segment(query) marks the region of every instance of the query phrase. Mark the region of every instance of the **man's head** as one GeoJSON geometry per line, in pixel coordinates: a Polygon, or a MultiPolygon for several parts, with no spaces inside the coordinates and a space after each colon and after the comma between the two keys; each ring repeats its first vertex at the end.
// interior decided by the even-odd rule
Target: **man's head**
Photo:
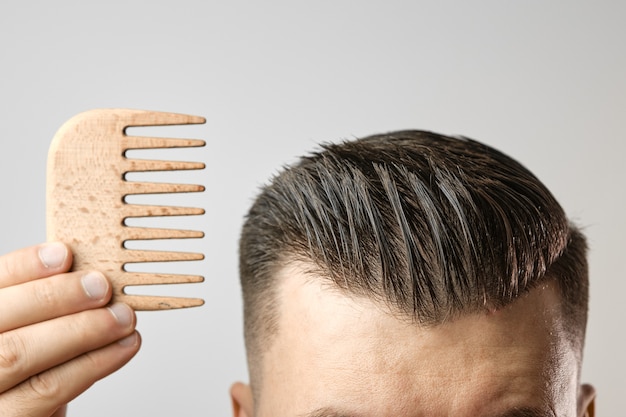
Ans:
{"type": "Polygon", "coordinates": [[[525,168],[507,156],[478,142],[417,131],[402,131],[324,147],[274,178],[255,201],[243,229],[240,247],[240,271],[244,297],[245,331],[254,407],[242,385],[232,389],[239,411],[264,417],[327,416],[445,415],[504,416],[503,412],[526,407],[566,416],[576,413],[576,399],[587,312],[587,272],[584,237],[571,225],[550,192],[525,168]]]}

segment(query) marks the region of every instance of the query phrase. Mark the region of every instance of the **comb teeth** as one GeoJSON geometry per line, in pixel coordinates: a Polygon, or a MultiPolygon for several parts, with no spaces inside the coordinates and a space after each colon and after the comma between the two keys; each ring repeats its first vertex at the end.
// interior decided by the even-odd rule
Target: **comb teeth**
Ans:
{"type": "Polygon", "coordinates": [[[123,195],[150,194],[178,193],[193,192],[199,192],[204,191],[204,187],[201,185],[184,184],[164,183],[136,182],[126,182],[123,188],[123,195]]]}
{"type": "Polygon", "coordinates": [[[102,110],[95,110],[86,113],[96,112],[100,113],[105,112],[110,113],[115,113],[117,124],[117,130],[123,132],[129,127],[152,126],[178,125],[197,124],[203,124],[207,121],[203,117],[176,113],[160,112],[140,110],[122,109],[113,109],[109,110],[106,109],[102,110]]]}
{"type": "Polygon", "coordinates": [[[120,109],[87,111],[72,118],[60,128],[50,147],[48,163],[47,210],[48,240],[66,242],[74,253],[73,270],[101,270],[113,283],[113,301],[125,302],[137,310],[158,310],[202,305],[203,301],[195,298],[161,297],[125,294],[124,287],[131,285],[172,284],[202,282],[202,276],[126,272],[124,265],[141,263],[203,260],[205,255],[199,253],[126,249],[123,243],[134,240],[177,239],[202,238],[202,231],[124,226],[125,219],[139,217],[199,215],[205,213],[202,208],[129,204],[123,202],[127,195],[199,192],[204,190],[203,185],[125,181],[124,175],[131,172],[190,170],[205,169],[205,164],[197,162],[133,159],[124,157],[127,150],[135,149],[181,148],[205,146],[203,140],[131,136],[126,135],[126,129],[135,126],[155,126],[205,123],[205,118],[180,114],[120,109]]]}
{"type": "Polygon", "coordinates": [[[123,264],[132,263],[161,262],[184,261],[204,260],[204,255],[199,253],[164,251],[140,250],[125,250],[122,256],[123,264]]]}
{"type": "Polygon", "coordinates": [[[192,283],[204,282],[204,277],[196,275],[170,274],[159,274],[137,273],[126,272],[127,285],[131,286],[140,285],[160,285],[169,284],[192,283]]]}
{"type": "Polygon", "coordinates": [[[181,170],[197,170],[205,168],[205,164],[196,162],[169,161],[149,160],[128,159],[124,168],[124,173],[133,172],[162,171],[181,170]]]}
{"type": "Polygon", "coordinates": [[[199,147],[205,146],[204,140],[188,139],[158,138],[153,137],[127,136],[126,139],[122,145],[122,150],[125,151],[133,149],[149,149],[172,148],[199,147]]]}
{"type": "Polygon", "coordinates": [[[178,216],[197,215],[201,215],[205,213],[204,209],[198,208],[167,206],[145,205],[136,205],[126,204],[121,209],[124,218],[141,217],[166,216],[178,216]]]}
{"type": "MultiPolygon", "coordinates": [[[[151,296],[130,295],[120,291],[117,296],[123,298],[126,303],[133,306],[137,310],[158,310],[200,306],[204,304],[204,300],[197,298],[167,297],[151,296]]],[[[170,274],[156,274],[125,272],[123,276],[126,286],[162,285],[192,283],[200,283],[204,281],[203,276],[192,275],[170,274]]]]}
{"type": "Polygon", "coordinates": [[[204,300],[197,298],[167,297],[130,295],[124,293],[116,295],[123,299],[125,303],[131,306],[136,310],[142,310],[146,311],[153,310],[165,310],[200,306],[204,304],[204,300]]]}
{"type": "Polygon", "coordinates": [[[165,239],[177,239],[200,238],[204,237],[204,233],[200,231],[189,230],[171,229],[146,228],[130,227],[125,227],[123,233],[122,237],[124,241],[133,240],[142,240],[165,239]]]}

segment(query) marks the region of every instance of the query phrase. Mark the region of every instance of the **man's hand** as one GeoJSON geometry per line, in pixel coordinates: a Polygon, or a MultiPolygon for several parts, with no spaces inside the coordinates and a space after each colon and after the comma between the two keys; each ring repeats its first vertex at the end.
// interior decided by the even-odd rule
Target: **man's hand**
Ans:
{"type": "Polygon", "coordinates": [[[65,405],[95,382],[120,368],[137,353],[141,339],[135,330],[135,315],[130,307],[120,304],[104,307],[111,298],[111,285],[101,273],[93,271],[68,272],[72,262],[72,256],[66,246],[60,243],[51,243],[20,250],[0,257],[0,413],[3,417],[14,416],[51,417],[64,415],[65,405]]]}

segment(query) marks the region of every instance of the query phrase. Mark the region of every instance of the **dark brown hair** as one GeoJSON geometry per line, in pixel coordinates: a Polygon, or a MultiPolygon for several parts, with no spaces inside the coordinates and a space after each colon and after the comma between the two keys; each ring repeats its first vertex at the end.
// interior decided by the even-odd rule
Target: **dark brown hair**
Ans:
{"type": "Polygon", "coordinates": [[[392,310],[422,325],[435,325],[460,315],[505,306],[549,276],[555,277],[561,290],[565,315],[570,322],[572,340],[582,346],[587,312],[587,272],[585,239],[577,229],[570,225],[562,208],[543,184],[521,164],[491,147],[467,138],[455,138],[422,131],[400,131],[338,144],[323,145],[322,150],[305,157],[273,179],[262,191],[249,211],[240,239],[240,274],[244,297],[245,334],[249,358],[258,358],[276,331],[275,272],[289,262],[302,261],[311,265],[315,273],[348,293],[367,297],[387,304],[392,310]]]}

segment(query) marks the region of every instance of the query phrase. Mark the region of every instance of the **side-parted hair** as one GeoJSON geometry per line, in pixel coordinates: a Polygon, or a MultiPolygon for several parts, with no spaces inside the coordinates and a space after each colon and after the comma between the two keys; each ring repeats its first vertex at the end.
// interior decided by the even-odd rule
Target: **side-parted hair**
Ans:
{"type": "Polygon", "coordinates": [[[295,260],[310,265],[314,273],[347,293],[370,298],[389,306],[394,312],[423,326],[434,326],[459,316],[503,307],[548,278],[558,282],[571,342],[581,352],[587,317],[588,281],[585,238],[568,220],[563,210],[548,189],[529,171],[518,162],[491,147],[467,138],[449,137],[425,131],[399,131],[336,144],[327,144],[276,176],[261,192],[248,213],[240,238],[240,275],[243,292],[246,346],[252,380],[262,354],[277,331],[276,272],[295,260]]]}

